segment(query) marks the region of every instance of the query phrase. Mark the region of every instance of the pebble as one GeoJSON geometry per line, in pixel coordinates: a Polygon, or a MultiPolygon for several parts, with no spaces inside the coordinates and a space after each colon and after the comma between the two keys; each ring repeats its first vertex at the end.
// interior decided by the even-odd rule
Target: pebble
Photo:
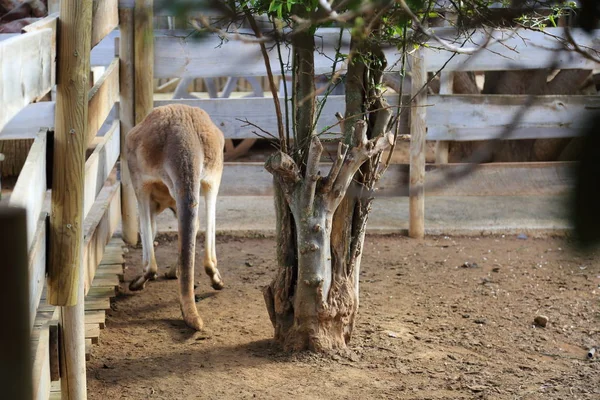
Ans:
{"type": "Polygon", "coordinates": [[[526,240],[528,239],[527,235],[526,235],[522,233],[518,235],[517,238],[522,240],[526,240]]]}
{"type": "Polygon", "coordinates": [[[548,323],[549,319],[547,316],[541,315],[539,315],[535,317],[534,322],[537,325],[541,327],[546,327],[547,323],[548,323]]]}

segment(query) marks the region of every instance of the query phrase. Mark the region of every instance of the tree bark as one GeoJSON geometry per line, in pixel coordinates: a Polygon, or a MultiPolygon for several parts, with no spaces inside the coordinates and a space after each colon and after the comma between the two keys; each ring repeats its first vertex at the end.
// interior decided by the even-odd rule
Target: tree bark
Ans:
{"type": "Polygon", "coordinates": [[[292,38],[294,57],[294,95],[296,147],[291,155],[281,151],[273,155],[265,163],[266,168],[274,177],[277,218],[277,248],[279,268],[274,281],[264,289],[264,296],[275,332],[274,337],[287,350],[302,350],[323,351],[345,348],[351,337],[359,302],[359,275],[366,222],[372,198],[371,193],[381,152],[391,146],[394,137],[387,129],[391,114],[377,87],[381,82],[385,65],[383,54],[379,49],[362,50],[365,54],[350,64],[346,91],[347,107],[342,128],[345,133],[344,143],[339,144],[336,158],[328,175],[324,177],[320,175],[319,164],[323,148],[314,131],[315,106],[314,73],[314,36],[302,32],[292,38]]]}

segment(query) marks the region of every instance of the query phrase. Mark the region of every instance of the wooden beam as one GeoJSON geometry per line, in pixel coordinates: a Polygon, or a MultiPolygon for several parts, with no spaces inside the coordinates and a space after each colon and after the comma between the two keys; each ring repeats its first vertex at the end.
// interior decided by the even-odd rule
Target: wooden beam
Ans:
{"type": "MultiPolygon", "coordinates": [[[[513,118],[518,109],[526,102],[528,95],[429,95],[426,102],[427,112],[427,131],[426,140],[436,141],[487,140],[496,138],[513,118]]],[[[573,96],[549,95],[536,97],[534,103],[526,112],[517,128],[512,133],[509,139],[559,138],[577,137],[588,118],[600,105],[600,96],[573,96]]],[[[273,101],[269,98],[235,98],[231,99],[198,99],[158,100],[154,101],[154,107],[177,103],[203,108],[228,139],[258,138],[255,132],[261,133],[257,128],[247,125],[245,119],[259,126],[268,132],[277,133],[273,101]]],[[[34,138],[40,126],[53,126],[53,101],[28,105],[0,134],[0,139],[34,138]]],[[[317,125],[318,132],[336,124],[335,112],[344,112],[344,96],[329,96],[317,125]]],[[[340,137],[339,128],[333,127],[330,133],[320,136],[325,139],[340,137]]],[[[398,104],[398,96],[385,96],[392,107],[398,104]]],[[[404,117],[401,126],[401,132],[408,132],[408,118],[404,117]]],[[[121,112],[121,119],[125,118],[121,112]]]]}
{"type": "MultiPolygon", "coordinates": [[[[50,88],[54,87],[56,80],[56,49],[57,27],[57,23],[59,15],[57,11],[56,13],[52,13],[46,17],[29,25],[26,26],[21,30],[25,33],[38,31],[46,29],[52,29],[51,40],[51,56],[50,60],[51,70],[51,79],[50,88]]],[[[42,95],[38,96],[38,99],[44,96],[47,92],[42,95]]]]}
{"type": "Polygon", "coordinates": [[[53,34],[51,28],[23,34],[0,42],[0,79],[2,86],[0,93],[0,130],[21,110],[38,97],[45,95],[52,87],[51,65],[52,43],[53,34]]]}
{"type": "MultiPolygon", "coordinates": [[[[440,76],[440,95],[445,95],[452,94],[453,92],[454,72],[441,71],[440,76]]],[[[445,141],[437,141],[435,145],[435,162],[438,164],[444,164],[448,163],[449,151],[449,141],[445,141]]]]}
{"type": "Polygon", "coordinates": [[[87,393],[85,355],[83,271],[82,265],[83,245],[83,205],[85,168],[85,154],[88,141],[88,92],[90,64],[92,9],[92,0],[61,0],[58,50],[56,119],[54,141],[52,204],[50,239],[51,250],[48,277],[48,300],[50,304],[62,306],[61,315],[61,391],[65,399],[76,400],[86,400],[87,393]]]}
{"type": "Polygon", "coordinates": [[[98,267],[103,257],[106,247],[117,227],[120,221],[120,185],[117,181],[115,184],[104,187],[98,196],[85,222],[84,264],[83,262],[85,272],[84,287],[84,293],[87,295],[94,279],[98,267]]]}
{"type": "MultiPolygon", "coordinates": [[[[436,72],[443,68],[447,71],[487,71],[532,69],[547,68],[551,60],[557,60],[557,69],[595,69],[598,63],[572,52],[558,52],[564,48],[565,36],[563,28],[546,28],[543,32],[521,29],[500,29],[491,31],[492,36],[497,40],[475,55],[459,54],[443,49],[437,42],[430,40],[424,51],[427,72],[436,72]]],[[[251,44],[238,41],[231,41],[221,46],[221,40],[215,33],[199,40],[191,35],[191,30],[170,31],[166,30],[156,30],[155,37],[156,56],[154,66],[156,78],[212,77],[231,76],[266,76],[266,72],[258,44],[251,44]],[[227,65],[223,65],[222,60],[231,60],[227,65]],[[236,67],[241,64],[245,66],[241,69],[236,67]]],[[[320,74],[330,73],[339,35],[339,28],[319,28],[314,35],[319,37],[319,52],[315,56],[315,73],[320,74]]],[[[440,27],[435,29],[437,35],[456,45],[470,48],[485,45],[489,30],[476,29],[470,40],[452,27],[440,27]]],[[[589,35],[582,30],[575,28],[570,31],[580,47],[598,48],[594,38],[598,37],[598,30],[589,35]]],[[[387,71],[399,71],[402,65],[398,61],[401,53],[395,48],[391,47],[384,50],[389,66],[387,71]]],[[[281,74],[281,69],[275,49],[271,49],[271,67],[274,74],[281,74]]],[[[350,33],[347,29],[343,34],[340,52],[349,53],[350,33]]],[[[290,58],[289,49],[282,49],[284,59],[290,58]]]]}
{"type": "Polygon", "coordinates": [[[137,245],[138,239],[137,201],[127,162],[126,141],[126,135],[135,125],[135,100],[134,81],[135,77],[134,64],[134,20],[133,9],[129,8],[119,9],[120,29],[119,50],[120,72],[120,100],[119,104],[120,130],[120,155],[122,234],[125,242],[131,245],[137,245]]]}
{"type": "Polygon", "coordinates": [[[110,33],[117,28],[119,23],[118,12],[118,0],[93,0],[92,23],[92,38],[91,47],[93,48],[99,43],[110,33]]]}
{"type": "Polygon", "coordinates": [[[49,321],[40,326],[35,328],[32,332],[30,345],[33,358],[32,374],[33,390],[33,398],[37,400],[45,400],[49,398],[51,382],[50,359],[50,349],[49,326],[49,321]]]}
{"type": "Polygon", "coordinates": [[[27,211],[27,243],[29,249],[33,242],[38,223],[43,207],[46,190],[46,158],[47,136],[46,131],[40,131],[31,147],[24,165],[9,200],[9,204],[15,206],[23,206],[27,211]]]}
{"type": "Polygon", "coordinates": [[[0,207],[0,253],[3,259],[2,263],[8,267],[3,269],[3,276],[8,284],[0,292],[0,302],[8,306],[0,308],[0,318],[8,329],[3,329],[0,334],[0,372],[0,384],[3,389],[3,397],[10,399],[33,399],[34,388],[32,386],[32,364],[30,335],[31,329],[29,311],[27,261],[27,243],[26,210],[20,207],[0,207]]]}
{"type": "Polygon", "coordinates": [[[411,60],[412,69],[411,86],[411,93],[412,97],[410,115],[410,171],[409,194],[409,236],[413,238],[422,238],[424,235],[424,221],[425,219],[424,198],[426,140],[427,125],[426,124],[426,110],[425,106],[427,99],[427,76],[425,68],[425,62],[422,49],[418,49],[413,54],[411,60]]]}
{"type": "Polygon", "coordinates": [[[107,179],[114,167],[119,157],[120,149],[120,127],[119,121],[113,121],[113,125],[108,133],[102,137],[102,142],[96,147],[94,151],[87,160],[85,166],[84,201],[84,218],[86,218],[96,199],[96,197],[104,186],[107,179]]]}
{"type": "Polygon", "coordinates": [[[154,51],[153,10],[153,0],[135,0],[134,15],[134,96],[135,124],[140,123],[153,108],[154,51]]]}
{"type": "Polygon", "coordinates": [[[119,97],[119,61],[116,57],[111,63],[102,76],[89,92],[88,96],[89,104],[87,131],[87,143],[90,143],[97,134],[117,101],[119,97]]]}

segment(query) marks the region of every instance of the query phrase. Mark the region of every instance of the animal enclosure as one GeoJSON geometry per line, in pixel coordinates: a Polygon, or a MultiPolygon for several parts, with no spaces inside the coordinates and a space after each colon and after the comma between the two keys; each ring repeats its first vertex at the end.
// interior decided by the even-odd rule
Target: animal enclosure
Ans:
{"type": "MultiPolygon", "coordinates": [[[[36,399],[60,398],[65,387],[85,389],[80,380],[60,374],[59,358],[61,329],[71,329],[81,340],[73,345],[75,354],[84,350],[88,358],[104,327],[106,314],[124,276],[123,245],[137,239],[136,205],[122,151],[124,135],[153,108],[164,104],[179,103],[204,108],[228,140],[244,141],[236,151],[243,152],[257,140],[256,130],[248,121],[271,133],[277,132],[273,99],[263,94],[260,81],[266,74],[257,46],[238,42],[222,43],[216,35],[200,41],[190,36],[190,30],[164,29],[143,6],[153,2],[136,0],[93,0],[88,18],[55,9],[17,34],[0,34],[0,141],[19,143],[27,150],[27,158],[2,177],[3,198],[9,205],[26,209],[29,325],[31,330],[32,383],[36,399]],[[77,77],[83,98],[60,90],[58,78],[65,77],[74,62],[66,52],[75,48],[81,57],[77,77]],[[76,18],[90,43],[73,43],[73,37],[59,36],[59,18],[76,18]],[[82,251],[78,268],[69,270],[51,256],[61,245],[72,252],[82,251]],[[81,215],[74,237],[52,227],[74,228],[55,219],[65,213],[81,215]],[[197,98],[187,90],[194,78],[205,78],[206,98],[197,98]],[[252,91],[248,97],[231,97],[238,78],[252,91]],[[66,325],[63,311],[79,307],[77,316],[66,325]],[[166,86],[153,93],[155,80],[166,80],[166,86]],[[64,171],[80,170],[81,176],[65,177],[64,171]],[[73,292],[82,288],[83,298],[72,299],[73,292]],[[220,92],[215,85],[216,78],[225,81],[220,92]],[[142,40],[147,33],[153,40],[142,40]]],[[[573,186],[573,162],[487,163],[460,181],[446,182],[447,173],[461,170],[465,165],[445,162],[425,163],[426,142],[492,140],[500,135],[527,100],[525,95],[454,95],[448,89],[448,75],[443,75],[441,94],[415,96],[413,111],[402,114],[401,133],[410,135],[410,162],[391,165],[377,186],[376,196],[392,198],[410,197],[409,236],[421,239],[427,232],[424,198],[443,196],[540,196],[565,195],[573,186]]],[[[546,68],[549,59],[554,57],[558,69],[596,70],[598,65],[584,57],[562,50],[560,27],[543,31],[525,30],[510,38],[507,31],[495,30],[494,37],[504,40],[473,56],[456,55],[432,45],[411,54],[410,75],[404,100],[414,96],[424,86],[428,73],[436,73],[443,65],[445,74],[460,71],[501,71],[546,68]]],[[[513,139],[568,138],[577,136],[588,115],[600,106],[598,96],[540,95],[508,138],[513,139]]],[[[219,195],[225,197],[256,196],[273,196],[272,178],[261,162],[226,162],[219,195]]],[[[344,111],[344,95],[329,95],[317,126],[322,138],[335,144],[341,133],[325,128],[336,125],[335,113],[344,111]]],[[[339,30],[323,28],[316,33],[322,44],[321,53],[316,59],[316,73],[331,73],[331,57],[339,30]]],[[[573,28],[574,39],[582,46],[598,50],[598,30],[590,37],[573,28]]],[[[398,73],[398,51],[390,48],[386,53],[390,73],[398,73]]],[[[443,38],[460,41],[451,27],[435,30],[443,38]]],[[[275,74],[286,74],[273,56],[271,67],[275,74]]],[[[388,103],[399,105],[399,95],[390,90],[388,103]]],[[[472,39],[476,43],[484,42],[483,31],[477,31],[472,39]]],[[[236,149],[232,143],[226,150],[235,155],[236,149]]],[[[324,173],[332,164],[322,163],[324,173]]]]}

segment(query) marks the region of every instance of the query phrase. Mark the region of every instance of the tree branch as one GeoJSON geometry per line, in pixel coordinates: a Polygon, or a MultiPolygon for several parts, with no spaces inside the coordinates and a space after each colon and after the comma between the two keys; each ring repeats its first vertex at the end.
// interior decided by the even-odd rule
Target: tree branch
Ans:
{"type": "Polygon", "coordinates": [[[303,185],[301,205],[306,216],[312,214],[313,206],[317,183],[320,177],[319,164],[323,149],[323,147],[317,135],[312,137],[308,153],[306,173],[303,185]]]}
{"type": "Polygon", "coordinates": [[[347,154],[348,149],[348,145],[347,145],[339,141],[337,155],[335,159],[331,169],[328,175],[325,179],[325,184],[322,190],[323,193],[327,193],[331,191],[332,187],[338,176],[342,167],[347,154]]]}

